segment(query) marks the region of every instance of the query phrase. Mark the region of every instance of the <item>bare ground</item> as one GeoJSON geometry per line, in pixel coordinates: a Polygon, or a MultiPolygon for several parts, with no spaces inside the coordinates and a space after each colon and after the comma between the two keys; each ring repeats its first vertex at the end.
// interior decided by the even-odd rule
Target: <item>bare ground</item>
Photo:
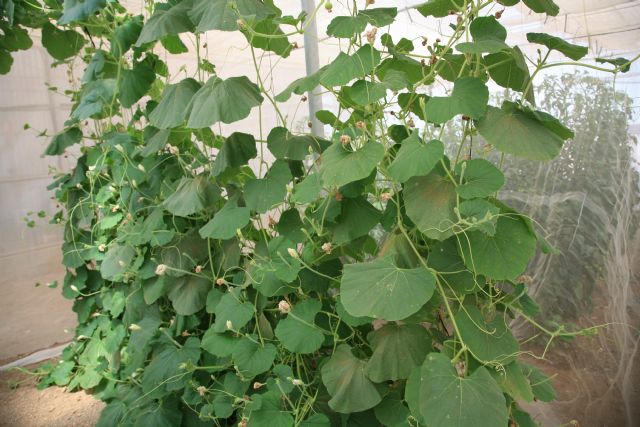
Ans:
{"type": "MultiPolygon", "coordinates": [[[[95,425],[104,404],[83,392],[70,393],[59,387],[53,387],[43,390],[36,389],[36,381],[33,377],[15,370],[0,372],[0,427],[87,427],[95,425]]],[[[28,368],[35,369],[35,365],[28,368]]]]}

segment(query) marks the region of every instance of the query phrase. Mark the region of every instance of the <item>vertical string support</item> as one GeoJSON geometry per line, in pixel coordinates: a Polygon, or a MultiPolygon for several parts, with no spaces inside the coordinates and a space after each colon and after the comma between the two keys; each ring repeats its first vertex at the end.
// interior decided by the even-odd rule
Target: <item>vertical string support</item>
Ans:
{"type": "MultiPolygon", "coordinates": [[[[304,45],[306,69],[307,76],[314,74],[319,70],[319,42],[317,34],[317,26],[315,17],[312,12],[316,9],[315,0],[301,0],[302,9],[307,15],[311,21],[307,23],[306,31],[304,33],[304,45]]],[[[309,119],[311,125],[311,131],[315,136],[324,137],[324,125],[316,118],[316,112],[322,110],[322,98],[317,89],[308,92],[309,119]]]]}

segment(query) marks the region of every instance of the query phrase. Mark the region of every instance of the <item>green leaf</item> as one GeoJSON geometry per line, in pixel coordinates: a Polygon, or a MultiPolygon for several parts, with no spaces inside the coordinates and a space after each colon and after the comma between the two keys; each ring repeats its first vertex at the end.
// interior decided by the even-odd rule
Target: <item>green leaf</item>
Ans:
{"type": "Polygon", "coordinates": [[[555,4],[553,0],[522,0],[525,5],[535,12],[540,13],[545,13],[551,16],[557,16],[560,10],[558,5],[555,4]]]}
{"type": "Polygon", "coordinates": [[[518,216],[502,212],[506,214],[498,218],[495,236],[489,236],[481,231],[471,231],[467,233],[465,238],[461,240],[461,252],[466,266],[470,270],[496,280],[513,280],[524,271],[529,261],[535,253],[536,245],[536,239],[525,222],[518,216]]]}
{"type": "Polygon", "coordinates": [[[425,17],[432,16],[438,18],[449,16],[451,11],[456,11],[460,10],[463,6],[465,4],[463,0],[428,0],[427,2],[420,5],[416,7],[419,12],[425,17]]]}
{"type": "Polygon", "coordinates": [[[435,276],[425,268],[402,269],[395,266],[390,258],[382,258],[370,262],[345,265],[341,285],[341,301],[348,313],[356,317],[371,317],[392,321],[401,320],[415,313],[432,297],[435,286],[435,276]]]}
{"type": "Polygon", "coordinates": [[[498,22],[494,16],[488,16],[486,17],[478,17],[471,22],[470,27],[470,31],[474,41],[461,43],[456,46],[457,50],[464,53],[476,54],[485,53],[495,53],[505,49],[509,49],[509,47],[505,42],[507,35],[506,29],[498,22]]]}
{"type": "Polygon", "coordinates": [[[474,357],[482,363],[497,362],[501,364],[507,364],[513,361],[516,357],[519,350],[518,342],[513,336],[505,321],[505,314],[500,312],[493,313],[494,318],[486,322],[483,315],[478,308],[470,304],[465,304],[454,316],[457,327],[460,333],[460,338],[470,350],[474,357]]]}
{"type": "Polygon", "coordinates": [[[173,307],[177,314],[186,316],[194,314],[204,308],[206,304],[207,295],[212,286],[210,280],[202,277],[198,277],[190,275],[186,275],[179,278],[172,284],[168,296],[172,303],[173,307]]]}
{"type": "Polygon", "coordinates": [[[254,316],[254,308],[253,304],[247,301],[243,301],[240,296],[239,291],[232,289],[223,296],[215,308],[216,320],[214,326],[215,332],[220,333],[227,331],[229,329],[227,323],[229,320],[231,322],[232,330],[237,331],[246,325],[254,316]]]}
{"type": "Polygon", "coordinates": [[[265,178],[248,181],[245,186],[245,200],[248,208],[259,213],[264,213],[271,209],[272,207],[281,203],[285,200],[287,184],[291,181],[292,177],[287,164],[283,161],[276,161],[269,170],[265,178]]]}
{"type": "Polygon", "coordinates": [[[352,102],[358,105],[367,105],[377,101],[385,96],[387,92],[387,86],[382,83],[371,82],[364,80],[357,80],[352,86],[343,88],[345,92],[352,102]]]}
{"type": "MultiPolygon", "coordinates": [[[[398,427],[406,427],[410,426],[408,419],[410,412],[402,398],[400,390],[396,389],[387,394],[379,405],[374,408],[374,412],[377,419],[380,422],[385,426],[398,427]]],[[[425,357],[418,363],[421,364],[425,357]]]]}
{"type": "Polygon", "coordinates": [[[604,63],[614,65],[623,73],[630,71],[631,67],[631,61],[623,57],[617,58],[597,58],[594,60],[598,63],[604,63]]]}
{"type": "Polygon", "coordinates": [[[216,332],[214,328],[210,327],[205,333],[202,339],[201,346],[204,350],[213,355],[219,357],[224,357],[231,356],[236,343],[238,342],[238,339],[234,337],[229,333],[222,333],[216,332]]]}
{"type": "Polygon", "coordinates": [[[42,45],[53,58],[62,61],[76,55],[81,50],[84,45],[85,41],[84,37],[78,32],[71,30],[60,30],[47,21],[42,28],[42,45]]]}
{"type": "Polygon", "coordinates": [[[315,73],[311,75],[300,78],[294,81],[284,90],[273,99],[279,102],[284,102],[288,100],[291,96],[294,93],[298,95],[302,95],[307,92],[311,91],[317,87],[320,83],[320,79],[327,67],[326,66],[321,68],[315,73]]]}
{"type": "Polygon", "coordinates": [[[250,411],[248,427],[291,427],[295,424],[293,417],[281,398],[281,393],[276,391],[270,391],[263,394],[256,394],[252,395],[252,402],[249,407],[250,411]],[[256,407],[259,409],[252,409],[256,407]]]}
{"type": "Polygon", "coordinates": [[[86,20],[100,10],[105,7],[107,0],[64,0],[63,11],[62,16],[58,19],[58,23],[64,25],[78,21],[82,21],[86,20]]]}
{"type": "Polygon", "coordinates": [[[130,70],[122,70],[120,78],[118,82],[118,95],[121,105],[126,108],[133,106],[141,97],[147,94],[156,77],[155,72],[149,66],[144,63],[138,63],[130,70]]]}
{"type": "Polygon", "coordinates": [[[461,162],[456,165],[456,174],[463,177],[463,183],[456,187],[456,192],[462,197],[466,199],[488,197],[497,191],[503,186],[505,181],[504,174],[490,162],[484,159],[474,159],[461,162]]]}
{"type": "Polygon", "coordinates": [[[307,204],[316,200],[320,195],[323,185],[320,173],[313,173],[306,176],[302,181],[295,185],[293,194],[291,198],[292,203],[307,204]]]}
{"type": "Polygon", "coordinates": [[[144,370],[142,381],[142,390],[147,393],[164,390],[178,390],[184,387],[184,381],[180,379],[187,377],[189,372],[184,370],[183,365],[189,363],[193,365],[197,365],[200,358],[200,343],[197,338],[191,337],[186,340],[182,348],[178,348],[172,343],[167,343],[166,341],[155,349],[151,360],[144,370]]]}
{"type": "Polygon", "coordinates": [[[521,365],[516,361],[511,362],[511,363],[504,365],[502,369],[494,370],[490,371],[490,372],[496,381],[501,387],[505,393],[507,393],[515,399],[529,402],[533,401],[534,397],[531,386],[527,377],[524,373],[521,365]]]}
{"type": "Polygon", "coordinates": [[[576,61],[581,59],[588,54],[588,47],[572,44],[567,42],[561,38],[542,33],[527,33],[527,39],[529,42],[546,46],[550,50],[555,50],[576,61]]]}
{"type": "Polygon", "coordinates": [[[247,164],[249,160],[257,156],[257,151],[255,138],[249,134],[239,132],[235,132],[228,136],[224,141],[216,156],[212,169],[212,175],[218,176],[229,168],[236,168],[247,164]]]}
{"type": "Polygon", "coordinates": [[[250,44],[254,47],[273,52],[284,58],[288,57],[295,46],[289,40],[279,26],[275,23],[273,19],[266,19],[249,25],[252,27],[253,32],[248,31],[246,25],[242,31],[250,44]]]}
{"type": "Polygon", "coordinates": [[[162,3],[155,6],[155,10],[152,16],[146,21],[136,42],[136,46],[140,46],[144,44],[158,40],[168,35],[175,35],[184,32],[193,32],[195,29],[193,22],[189,19],[188,13],[193,7],[193,0],[184,0],[174,5],[167,3],[162,3]]]}
{"type": "Polygon", "coordinates": [[[245,76],[231,78],[224,80],[214,76],[205,83],[192,98],[190,112],[187,125],[191,128],[204,128],[220,122],[229,124],[247,117],[253,107],[261,105],[263,98],[258,87],[245,76]]]}
{"type": "Polygon", "coordinates": [[[358,180],[368,177],[378,164],[383,158],[385,153],[384,147],[381,144],[371,141],[355,151],[352,151],[338,142],[335,143],[325,150],[321,157],[321,164],[320,173],[322,176],[322,180],[326,186],[335,186],[339,187],[358,180]]]}
{"type": "Polygon", "coordinates": [[[523,372],[528,378],[534,395],[539,400],[545,402],[550,402],[556,400],[556,393],[551,383],[551,379],[534,366],[527,364],[521,364],[523,372]]]}
{"type": "Polygon", "coordinates": [[[369,23],[373,26],[381,28],[392,24],[396,17],[398,11],[396,7],[390,7],[388,8],[375,8],[365,9],[358,12],[358,16],[365,17],[369,23]]]}
{"type": "Polygon", "coordinates": [[[107,280],[117,281],[122,278],[122,275],[132,263],[136,254],[135,250],[132,246],[115,244],[110,246],[100,266],[100,275],[107,280]]]}
{"type": "Polygon", "coordinates": [[[330,421],[326,415],[319,413],[315,413],[301,423],[299,427],[331,427],[330,421]]]}
{"type": "Polygon", "coordinates": [[[431,248],[427,261],[429,266],[438,272],[445,289],[452,288],[454,291],[466,294],[472,293],[477,289],[476,280],[471,272],[467,270],[462,259],[458,253],[456,236],[438,243],[431,248]]]}
{"type": "Polygon", "coordinates": [[[324,340],[324,336],[321,329],[315,325],[315,318],[322,306],[319,300],[313,299],[308,299],[295,304],[293,308],[286,318],[280,321],[276,327],[275,334],[285,348],[289,351],[298,354],[305,354],[312,353],[320,348],[324,340]]]}
{"type": "Polygon", "coordinates": [[[449,359],[441,353],[431,353],[427,357],[421,369],[419,393],[419,412],[430,425],[441,427],[488,427],[505,426],[509,423],[506,402],[501,390],[484,367],[477,368],[475,372],[467,377],[459,377],[449,359]]]}
{"type": "Polygon", "coordinates": [[[231,31],[238,31],[238,20],[242,19],[246,21],[256,20],[259,21],[273,14],[273,10],[261,1],[255,0],[195,0],[191,9],[189,10],[188,15],[196,26],[195,31],[200,32],[204,32],[212,30],[231,31]]]}
{"type": "Polygon", "coordinates": [[[421,176],[426,175],[431,172],[436,165],[444,157],[444,145],[441,141],[433,140],[424,144],[416,132],[401,142],[401,146],[394,160],[389,167],[388,171],[391,177],[398,182],[403,183],[415,176],[421,176]]]}
{"type": "Polygon", "coordinates": [[[339,16],[332,19],[327,28],[327,35],[338,38],[349,38],[357,34],[361,34],[365,29],[368,23],[366,16],[357,15],[355,16],[339,16]]]}
{"type": "Polygon", "coordinates": [[[252,378],[269,370],[273,364],[276,354],[276,348],[273,344],[269,343],[261,345],[257,342],[257,336],[252,339],[246,337],[242,337],[235,346],[233,351],[232,358],[238,370],[243,377],[248,378],[252,378]]]}
{"type": "Polygon", "coordinates": [[[330,408],[339,413],[361,412],[376,406],[382,399],[374,384],[368,379],[365,373],[366,362],[358,359],[353,355],[349,346],[342,343],[335,351],[329,360],[324,365],[321,370],[322,380],[332,398],[328,402],[330,408]]]}
{"type": "Polygon", "coordinates": [[[323,70],[320,77],[320,83],[326,87],[342,86],[357,78],[361,78],[367,75],[380,63],[381,57],[380,52],[368,44],[363,46],[351,56],[341,52],[336,59],[323,70]]]}
{"type": "Polygon", "coordinates": [[[486,110],[489,97],[489,92],[487,87],[481,79],[473,77],[463,77],[455,81],[453,90],[451,96],[447,97],[431,97],[427,103],[425,112],[427,120],[436,123],[445,123],[457,115],[465,115],[477,119],[484,115],[486,110]]]}
{"type": "Polygon", "coordinates": [[[452,234],[451,226],[458,221],[453,211],[457,201],[457,197],[454,184],[447,178],[441,176],[432,171],[428,176],[414,177],[408,180],[404,187],[404,199],[407,216],[414,222],[420,231],[430,238],[444,240],[452,234]]]}
{"type": "Polygon", "coordinates": [[[367,235],[370,230],[380,221],[382,215],[381,212],[368,202],[365,197],[361,196],[355,198],[348,198],[343,200],[341,204],[341,214],[334,220],[337,224],[332,228],[333,232],[333,242],[339,245],[344,244],[363,236],[367,235]]]}
{"type": "Polygon", "coordinates": [[[551,129],[532,112],[518,108],[515,103],[505,102],[502,108],[489,107],[487,113],[477,124],[477,129],[485,140],[499,150],[506,153],[532,160],[549,160],[555,158],[559,153],[568,134],[559,135],[551,129]]]}
{"type": "Polygon", "coordinates": [[[142,29],[143,23],[143,15],[138,15],[136,16],[130,17],[123,23],[115,28],[111,41],[110,52],[113,57],[118,58],[122,56],[131,48],[138,38],[142,29]]]}
{"type": "Polygon", "coordinates": [[[163,203],[164,208],[172,214],[185,217],[199,212],[212,206],[213,202],[220,197],[214,185],[209,181],[208,177],[202,175],[195,178],[182,178],[179,183],[174,193],[169,196],[163,203]]]}
{"type": "MultiPolygon", "coordinates": [[[[517,46],[507,51],[502,51],[485,56],[484,60],[489,70],[490,77],[501,87],[513,89],[519,92],[524,92],[530,81],[531,77],[524,56],[517,46]]],[[[527,100],[534,104],[534,93],[531,88],[527,94],[527,100]]]]}
{"type": "Polygon", "coordinates": [[[204,238],[227,240],[233,238],[236,234],[236,230],[244,228],[250,221],[250,209],[246,207],[238,207],[236,198],[228,201],[220,211],[216,213],[212,219],[199,230],[200,236],[204,238]]]}
{"type": "Polygon", "coordinates": [[[422,364],[426,356],[431,351],[431,339],[425,328],[420,325],[405,325],[389,324],[376,331],[370,333],[367,337],[372,349],[373,353],[366,366],[366,373],[373,382],[395,381],[401,379],[406,379],[414,368],[422,364]]]}
{"type": "Polygon", "coordinates": [[[99,114],[106,108],[104,107],[111,105],[116,89],[116,81],[113,79],[105,79],[91,82],[85,85],[79,102],[71,114],[71,118],[78,121],[86,119],[99,114]]]}
{"type": "Polygon", "coordinates": [[[496,233],[497,220],[499,215],[499,208],[493,204],[484,199],[473,199],[464,201],[459,206],[459,212],[462,217],[472,221],[476,221],[476,224],[470,227],[470,229],[476,229],[480,230],[486,234],[492,236],[496,233]]]}
{"type": "Polygon", "coordinates": [[[44,154],[50,156],[55,156],[63,154],[66,149],[67,148],[78,143],[82,140],[83,136],[82,131],[77,127],[71,127],[58,134],[54,136],[51,142],[47,147],[44,154]]]}
{"type": "Polygon", "coordinates": [[[188,107],[194,95],[201,87],[200,83],[191,78],[187,78],[176,84],[169,84],[164,89],[160,103],[156,107],[151,113],[149,117],[151,124],[160,129],[172,128],[181,125],[185,120],[189,112],[188,107]]]}
{"type": "Polygon", "coordinates": [[[285,127],[274,127],[269,134],[267,138],[267,146],[276,159],[303,160],[313,152],[321,153],[330,142],[310,134],[302,135],[293,135],[285,127]]]}

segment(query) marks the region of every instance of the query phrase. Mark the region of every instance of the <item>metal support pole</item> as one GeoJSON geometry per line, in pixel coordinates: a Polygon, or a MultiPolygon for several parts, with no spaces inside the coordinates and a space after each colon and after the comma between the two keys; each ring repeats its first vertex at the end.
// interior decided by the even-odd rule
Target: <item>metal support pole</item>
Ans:
{"type": "MultiPolygon", "coordinates": [[[[304,33],[304,44],[306,68],[306,72],[307,76],[311,75],[318,71],[319,67],[319,57],[317,29],[315,15],[308,24],[304,33]]],[[[324,137],[324,126],[316,117],[316,112],[322,110],[322,98],[317,89],[308,93],[309,115],[312,126],[311,132],[318,137],[324,137]]],[[[310,18],[316,7],[315,0],[301,0],[302,8],[310,18]]]]}

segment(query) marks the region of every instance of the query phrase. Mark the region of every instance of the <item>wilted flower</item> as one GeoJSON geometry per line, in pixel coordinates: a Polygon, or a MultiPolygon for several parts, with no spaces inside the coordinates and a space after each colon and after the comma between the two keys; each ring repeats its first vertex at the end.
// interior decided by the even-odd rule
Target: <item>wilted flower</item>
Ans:
{"type": "Polygon", "coordinates": [[[217,284],[215,285],[221,286],[225,284],[226,282],[224,278],[217,278],[215,283],[217,284]]]}
{"type": "Polygon", "coordinates": [[[196,390],[200,396],[204,396],[206,394],[207,390],[208,389],[204,386],[198,386],[196,390]]]}
{"type": "Polygon", "coordinates": [[[321,247],[322,251],[326,253],[326,254],[330,254],[331,253],[333,248],[331,243],[329,242],[325,242],[321,247]]]}
{"type": "Polygon", "coordinates": [[[202,267],[201,265],[197,265],[194,270],[196,274],[197,273],[200,273],[202,271],[202,267]]]}
{"type": "Polygon", "coordinates": [[[291,309],[291,305],[285,300],[281,300],[278,304],[278,311],[279,309],[280,313],[285,314],[289,313],[291,309]]]}
{"type": "Polygon", "coordinates": [[[350,143],[351,141],[351,137],[348,135],[342,135],[341,134],[340,139],[341,144],[346,145],[350,143]]]}
{"type": "Polygon", "coordinates": [[[167,266],[164,264],[160,264],[156,267],[155,274],[159,276],[160,276],[164,275],[167,269],[167,266]]]}
{"type": "Polygon", "coordinates": [[[377,28],[375,27],[374,27],[366,33],[366,37],[368,42],[372,45],[375,41],[376,36],[377,32],[377,28]]]}
{"type": "Polygon", "coordinates": [[[364,129],[365,127],[366,126],[364,121],[357,121],[355,125],[356,127],[356,128],[360,129],[364,129]]]}
{"type": "Polygon", "coordinates": [[[390,200],[393,196],[393,194],[389,192],[384,192],[386,193],[382,193],[380,197],[382,201],[386,201],[390,200]]]}

